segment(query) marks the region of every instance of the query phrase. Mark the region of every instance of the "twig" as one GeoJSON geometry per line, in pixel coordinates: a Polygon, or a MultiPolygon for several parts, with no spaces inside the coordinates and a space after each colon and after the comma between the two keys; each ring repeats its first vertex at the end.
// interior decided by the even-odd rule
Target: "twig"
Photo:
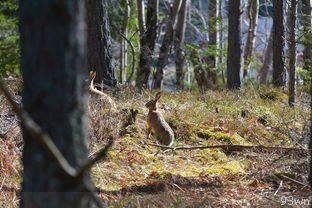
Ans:
{"type": "Polygon", "coordinates": [[[91,169],[91,167],[99,161],[106,158],[107,156],[108,151],[111,147],[113,144],[113,139],[111,138],[109,138],[109,140],[105,147],[99,150],[95,157],[89,160],[83,165],[78,169],[77,174],[75,177],[80,178],[82,178],[87,170],[91,169]]]}
{"type": "Polygon", "coordinates": [[[130,46],[132,53],[132,60],[131,73],[127,80],[126,79],[126,83],[129,83],[132,78],[132,77],[134,73],[135,64],[136,60],[134,47],[131,41],[132,38],[137,31],[132,35],[130,39],[128,39],[125,35],[120,32],[118,28],[112,25],[112,27],[116,30],[117,30],[119,35],[126,40],[126,41],[130,46]]]}
{"type": "Polygon", "coordinates": [[[282,186],[283,185],[283,181],[281,180],[278,188],[275,192],[273,196],[275,196],[278,192],[282,186]]]}
{"type": "Polygon", "coordinates": [[[131,73],[126,82],[127,83],[129,83],[132,78],[132,77],[134,73],[135,64],[136,60],[135,56],[135,52],[132,42],[124,35],[118,30],[120,36],[122,36],[127,42],[130,46],[132,53],[132,62],[131,73]]]}
{"type": "Polygon", "coordinates": [[[130,42],[134,36],[139,30],[138,28],[131,36],[129,39],[130,42]]]}
{"type": "Polygon", "coordinates": [[[0,80],[0,87],[6,97],[12,106],[14,111],[15,112],[31,135],[33,139],[39,143],[59,164],[63,171],[69,176],[74,177],[77,173],[76,169],[71,166],[57,147],[54,143],[50,136],[43,132],[39,125],[31,118],[27,112],[20,108],[18,106],[14,100],[13,96],[8,90],[1,79],[0,80]]]}
{"type": "Polygon", "coordinates": [[[282,174],[281,173],[281,177],[282,177],[291,181],[300,185],[305,186],[310,186],[294,179],[289,177],[282,174]]]}
{"type": "Polygon", "coordinates": [[[159,147],[167,149],[178,150],[188,150],[201,149],[205,149],[220,148],[224,150],[225,151],[236,151],[251,150],[255,150],[274,151],[300,151],[307,152],[310,150],[306,149],[296,148],[276,147],[269,147],[260,145],[256,146],[236,145],[218,145],[198,146],[168,146],[150,143],[147,145],[159,147]]]}
{"type": "Polygon", "coordinates": [[[103,206],[102,202],[101,202],[99,197],[97,196],[95,191],[90,186],[86,185],[85,186],[86,191],[90,194],[90,196],[94,201],[96,203],[97,207],[103,207],[103,206]]]}

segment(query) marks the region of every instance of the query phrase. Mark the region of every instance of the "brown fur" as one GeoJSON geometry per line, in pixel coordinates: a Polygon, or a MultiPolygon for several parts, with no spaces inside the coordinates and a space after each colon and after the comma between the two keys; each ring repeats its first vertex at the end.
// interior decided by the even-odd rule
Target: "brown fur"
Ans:
{"type": "Polygon", "coordinates": [[[103,92],[99,90],[97,90],[94,86],[93,82],[96,76],[96,72],[94,71],[90,71],[89,76],[89,90],[91,94],[98,95],[100,96],[101,100],[103,100],[105,104],[106,104],[110,107],[112,108],[116,108],[116,104],[113,99],[103,92]]]}
{"type": "Polygon", "coordinates": [[[165,120],[162,114],[157,108],[157,102],[160,98],[162,92],[158,92],[155,97],[155,99],[148,102],[145,105],[149,110],[147,117],[147,121],[148,129],[147,127],[149,139],[152,131],[156,136],[156,137],[160,144],[170,146],[173,144],[174,140],[174,133],[170,126],[169,125],[165,120]]]}

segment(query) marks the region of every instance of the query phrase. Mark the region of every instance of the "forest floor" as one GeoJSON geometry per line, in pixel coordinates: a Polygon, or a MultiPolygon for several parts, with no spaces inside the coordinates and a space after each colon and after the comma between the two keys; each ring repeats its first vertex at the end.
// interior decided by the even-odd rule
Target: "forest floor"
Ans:
{"type": "MultiPolygon", "coordinates": [[[[239,148],[235,149],[228,148],[176,149],[170,150],[154,146],[155,138],[147,139],[145,119],[148,111],[143,105],[155,96],[155,91],[145,91],[137,94],[131,87],[121,89],[111,94],[118,106],[117,111],[111,111],[103,106],[99,99],[90,98],[88,111],[89,119],[89,144],[91,157],[108,142],[107,138],[114,138],[114,145],[108,153],[108,157],[94,166],[92,170],[92,177],[98,193],[106,207],[297,207],[308,207],[312,205],[311,191],[308,185],[309,155],[307,151],[297,149],[307,149],[307,144],[310,137],[311,98],[309,94],[298,92],[298,102],[294,108],[288,107],[286,94],[279,90],[270,88],[249,89],[237,91],[209,91],[202,93],[195,91],[184,91],[176,93],[163,93],[159,105],[168,122],[175,132],[176,139],[173,146],[193,147],[217,145],[231,145],[260,146],[252,149],[239,148]],[[262,146],[277,147],[269,149],[262,146]]],[[[21,154],[23,145],[19,120],[11,109],[5,97],[0,95],[0,207],[17,207],[19,203],[19,196],[21,177],[21,154]]],[[[15,97],[20,103],[20,96],[15,97]]]]}

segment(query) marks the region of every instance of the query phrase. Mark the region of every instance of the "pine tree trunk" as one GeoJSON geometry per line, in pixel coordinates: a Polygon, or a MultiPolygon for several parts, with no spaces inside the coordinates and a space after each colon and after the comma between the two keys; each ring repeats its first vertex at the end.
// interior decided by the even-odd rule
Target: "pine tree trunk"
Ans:
{"type": "Polygon", "coordinates": [[[170,9],[170,13],[166,23],[166,32],[164,36],[162,44],[160,48],[159,57],[156,74],[155,73],[154,79],[154,83],[153,88],[156,89],[160,89],[161,87],[162,82],[163,78],[163,72],[164,68],[166,65],[168,60],[169,50],[172,44],[173,40],[174,25],[175,23],[177,14],[180,8],[181,2],[180,0],[174,0],[173,8],[172,6],[170,9]]]}
{"type": "Polygon", "coordinates": [[[293,106],[295,102],[296,92],[296,43],[295,30],[296,26],[297,10],[297,0],[291,0],[290,13],[289,24],[288,28],[289,28],[289,74],[289,98],[288,102],[290,106],[293,106]]]}
{"type": "Polygon", "coordinates": [[[248,68],[250,64],[253,50],[254,42],[256,34],[256,30],[258,17],[258,10],[259,0],[251,0],[249,5],[248,8],[249,25],[248,30],[247,40],[244,52],[244,72],[243,76],[245,77],[246,76],[248,72],[248,68]]]}
{"type": "Polygon", "coordinates": [[[217,51],[212,49],[217,47],[217,20],[218,4],[217,0],[211,0],[209,3],[209,22],[208,20],[209,28],[209,38],[208,47],[211,49],[209,50],[215,54],[209,54],[205,59],[205,60],[207,64],[206,70],[207,68],[207,80],[208,78],[210,85],[209,83],[210,88],[214,88],[216,84],[217,79],[216,68],[217,60],[216,55],[217,51]]]}
{"type": "Polygon", "coordinates": [[[144,6],[144,0],[137,0],[137,7],[138,19],[138,23],[140,38],[143,36],[145,30],[144,27],[144,8],[143,10],[144,6]]]}
{"type": "Polygon", "coordinates": [[[117,82],[115,76],[115,70],[112,64],[111,45],[108,17],[107,14],[105,2],[102,0],[86,0],[87,18],[87,32],[88,30],[87,47],[88,69],[98,72],[94,82],[101,84],[102,82],[106,85],[113,87],[116,86],[117,82]]]}
{"type": "Polygon", "coordinates": [[[182,89],[184,88],[185,65],[184,46],[183,48],[184,40],[185,26],[186,26],[185,22],[186,18],[186,11],[188,4],[188,0],[182,0],[182,2],[180,10],[178,16],[177,24],[175,34],[175,38],[174,43],[175,47],[176,59],[175,61],[176,65],[176,74],[177,88],[181,90],[182,89]]]}
{"type": "MultiPolygon", "coordinates": [[[[219,49],[220,53],[218,57],[218,66],[221,66],[222,66],[223,62],[223,3],[222,5],[223,0],[219,0],[218,13],[218,17],[219,21],[218,25],[219,35],[219,41],[218,39],[219,49]]],[[[225,80],[224,71],[223,68],[221,72],[222,80],[222,81],[225,86],[225,80]]],[[[220,70],[221,67],[219,67],[220,70]]]]}
{"type": "Polygon", "coordinates": [[[147,8],[146,25],[146,32],[145,30],[141,36],[140,34],[140,56],[138,72],[137,71],[136,87],[140,88],[147,87],[149,75],[150,75],[151,71],[154,49],[156,40],[157,32],[157,10],[158,0],[148,0],[147,8]]]}
{"type": "MultiPolygon", "coordinates": [[[[87,145],[87,126],[85,114],[86,110],[85,81],[87,74],[85,46],[86,46],[84,0],[53,1],[39,0],[33,1],[25,0],[20,2],[21,61],[21,68],[23,75],[23,107],[40,127],[45,132],[50,135],[54,143],[72,166],[76,167],[85,162],[88,156],[87,145]]],[[[95,207],[89,193],[85,191],[83,183],[91,184],[89,172],[82,181],[75,181],[63,172],[58,163],[33,139],[28,131],[23,127],[24,148],[22,157],[23,165],[23,177],[20,207],[27,208],[40,207],[53,208],[82,207],[95,207]]]]}
{"type": "Polygon", "coordinates": [[[260,84],[264,84],[264,85],[268,84],[267,80],[268,72],[272,69],[273,55],[273,29],[272,27],[270,34],[267,47],[266,47],[264,60],[263,63],[263,64],[260,70],[260,84]]]}
{"type": "Polygon", "coordinates": [[[227,89],[239,89],[243,87],[242,76],[243,78],[243,59],[242,55],[241,32],[241,10],[240,12],[241,4],[241,0],[237,0],[233,1],[229,1],[229,9],[230,9],[228,18],[229,22],[228,37],[228,48],[227,71],[227,89]]]}
{"type": "Polygon", "coordinates": [[[284,7],[285,1],[275,0],[273,0],[273,81],[272,81],[274,86],[277,87],[284,87],[286,84],[286,78],[285,57],[285,44],[286,44],[284,39],[285,37],[284,14],[284,7]]]}
{"type": "MultiPolygon", "coordinates": [[[[126,81],[126,74],[128,59],[128,49],[127,44],[125,39],[121,37],[120,42],[120,81],[123,85],[126,81]]],[[[131,9],[129,0],[126,0],[122,26],[121,31],[121,32],[127,39],[128,35],[128,28],[130,19],[131,9]]]]}

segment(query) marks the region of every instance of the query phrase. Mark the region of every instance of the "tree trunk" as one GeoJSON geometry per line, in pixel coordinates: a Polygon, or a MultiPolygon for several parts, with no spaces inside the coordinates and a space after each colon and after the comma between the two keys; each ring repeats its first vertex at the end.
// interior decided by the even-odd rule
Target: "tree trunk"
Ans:
{"type": "MultiPolygon", "coordinates": [[[[39,0],[33,1],[25,0],[20,2],[21,62],[21,68],[23,75],[23,107],[40,127],[50,136],[57,147],[71,165],[76,167],[85,162],[88,157],[87,144],[87,126],[85,114],[86,110],[85,80],[87,76],[85,47],[86,45],[84,0],[53,1],[39,0]]],[[[30,208],[35,207],[59,208],[76,207],[95,207],[89,193],[85,191],[84,182],[91,186],[89,173],[80,181],[75,181],[61,170],[60,166],[31,136],[30,132],[23,127],[24,148],[22,159],[24,165],[20,207],[30,208]]]]}
{"type": "Polygon", "coordinates": [[[155,43],[157,35],[157,10],[158,0],[148,0],[147,10],[146,23],[146,31],[144,31],[142,36],[140,36],[140,56],[138,72],[137,71],[136,87],[140,88],[147,87],[149,75],[150,75],[153,58],[155,43]]]}
{"type": "Polygon", "coordinates": [[[258,10],[259,0],[250,0],[250,3],[248,7],[248,11],[249,23],[248,31],[247,40],[244,52],[244,72],[243,76],[245,77],[246,76],[248,72],[248,68],[250,64],[253,50],[254,42],[256,34],[256,30],[258,17],[258,10]]]}
{"type": "Polygon", "coordinates": [[[303,4],[304,22],[304,40],[304,52],[303,50],[304,58],[304,64],[303,68],[311,73],[312,73],[312,26],[311,19],[312,21],[311,14],[311,1],[309,0],[303,0],[303,4]]]}
{"type": "MultiPolygon", "coordinates": [[[[126,75],[128,59],[128,49],[127,44],[125,39],[121,37],[120,42],[120,81],[123,85],[126,81],[126,75]]],[[[127,39],[128,35],[128,27],[130,19],[130,15],[131,9],[129,0],[126,0],[122,26],[121,31],[121,32],[127,39]]]]}
{"type": "Polygon", "coordinates": [[[219,0],[218,10],[218,14],[219,24],[218,22],[219,37],[218,35],[219,41],[218,39],[219,49],[220,53],[218,57],[218,64],[220,70],[220,68],[222,69],[221,71],[222,81],[225,86],[225,81],[224,70],[221,68],[223,63],[223,3],[222,5],[223,0],[219,0]]]}
{"type": "Polygon", "coordinates": [[[242,79],[243,75],[243,59],[242,55],[241,34],[241,10],[240,12],[241,4],[241,0],[237,0],[233,1],[229,1],[229,10],[230,8],[228,20],[230,22],[228,23],[229,27],[228,32],[228,48],[227,69],[227,89],[239,89],[243,87],[242,79]]]}
{"type": "MultiPolygon", "coordinates": [[[[309,0],[303,0],[304,16],[304,35],[305,33],[304,40],[304,64],[303,69],[304,69],[311,73],[312,67],[312,28],[311,30],[312,26],[311,20],[312,22],[311,13],[311,1],[309,0]]],[[[310,186],[312,189],[312,137],[310,137],[309,147],[310,151],[310,161],[309,180],[310,186]]],[[[312,91],[312,86],[310,82],[310,87],[312,91]]],[[[311,135],[312,133],[312,127],[311,129],[311,135]]]]}
{"type": "Polygon", "coordinates": [[[152,88],[157,89],[161,88],[161,86],[163,78],[163,71],[165,66],[166,66],[168,59],[169,50],[172,44],[173,40],[174,25],[175,23],[177,14],[180,8],[181,2],[180,0],[174,0],[173,8],[172,6],[170,9],[170,13],[166,23],[166,32],[164,36],[162,44],[160,48],[159,57],[156,74],[155,73],[154,80],[154,84],[152,88]]]}
{"type": "Polygon", "coordinates": [[[214,88],[216,84],[217,79],[216,68],[217,60],[216,55],[217,51],[212,49],[217,48],[217,29],[218,25],[217,24],[217,20],[218,4],[217,0],[211,0],[209,3],[209,22],[208,20],[209,28],[209,40],[208,45],[210,53],[205,59],[205,61],[207,65],[206,70],[207,68],[207,78],[209,81],[211,87],[209,88],[214,88]]]}
{"type": "Polygon", "coordinates": [[[273,0],[273,81],[272,81],[274,86],[277,87],[284,87],[286,84],[286,78],[285,57],[285,39],[284,41],[285,36],[284,15],[284,7],[285,1],[277,0],[273,0]]]}
{"type": "Polygon", "coordinates": [[[271,69],[272,71],[273,53],[273,29],[272,27],[270,34],[267,47],[266,47],[264,60],[263,63],[263,64],[260,70],[260,84],[264,84],[264,85],[268,84],[267,79],[268,73],[271,69]]]}
{"type": "Polygon", "coordinates": [[[290,106],[293,106],[295,102],[296,92],[296,39],[295,35],[297,12],[297,0],[291,0],[290,12],[289,21],[289,27],[288,25],[289,31],[289,80],[289,98],[288,102],[290,106]]]}
{"type": "Polygon", "coordinates": [[[116,86],[117,82],[115,76],[115,70],[112,64],[111,45],[108,17],[107,15],[106,6],[103,0],[86,0],[87,18],[87,32],[88,30],[87,47],[88,69],[95,71],[97,75],[94,82],[101,84],[102,82],[106,85],[113,87],[116,86]]]}
{"type": "Polygon", "coordinates": [[[138,19],[138,23],[140,38],[143,36],[145,30],[144,27],[144,0],[137,0],[137,7],[138,19]]]}
{"type": "Polygon", "coordinates": [[[184,37],[185,29],[186,23],[185,25],[186,14],[186,10],[188,6],[188,0],[182,0],[182,2],[180,10],[178,16],[177,24],[175,34],[175,41],[174,41],[176,57],[175,64],[176,62],[176,74],[177,88],[181,90],[184,88],[185,65],[185,63],[184,46],[183,48],[184,41],[184,37]]]}

